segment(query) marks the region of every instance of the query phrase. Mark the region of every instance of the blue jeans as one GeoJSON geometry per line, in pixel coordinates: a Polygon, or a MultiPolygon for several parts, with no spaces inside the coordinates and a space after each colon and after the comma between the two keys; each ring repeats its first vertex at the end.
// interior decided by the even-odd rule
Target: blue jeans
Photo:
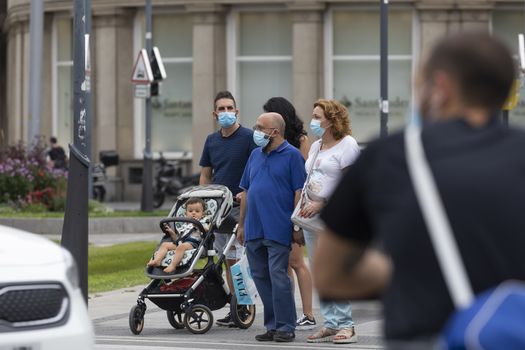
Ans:
{"type": "Polygon", "coordinates": [[[291,287],[291,282],[287,273],[290,250],[290,247],[281,244],[271,240],[263,239],[258,239],[245,242],[247,256],[253,278],[259,294],[264,306],[264,325],[267,330],[276,330],[286,332],[294,332],[296,324],[296,312],[294,299],[291,287]]]}
{"type": "MultiPolygon", "coordinates": [[[[324,324],[322,326],[333,329],[338,329],[352,327],[354,324],[352,317],[352,310],[350,301],[340,302],[326,302],[320,301],[320,307],[321,313],[324,319],[324,324]]],[[[306,231],[303,230],[309,259],[312,261],[312,255],[317,243],[317,233],[306,231]]]]}

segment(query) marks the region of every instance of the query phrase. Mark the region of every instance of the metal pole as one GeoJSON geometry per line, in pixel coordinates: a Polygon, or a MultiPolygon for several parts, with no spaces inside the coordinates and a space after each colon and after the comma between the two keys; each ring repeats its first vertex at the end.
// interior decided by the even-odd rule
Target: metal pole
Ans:
{"type": "MultiPolygon", "coordinates": [[[[86,130],[86,136],[89,143],[87,146],[87,156],[90,160],[90,163],[88,171],[88,198],[93,198],[92,181],[93,160],[92,153],[93,155],[92,142],[92,131],[93,125],[91,109],[92,109],[91,100],[92,102],[90,90],[86,95],[87,117],[87,121],[89,124],[86,130]]],[[[85,2],[86,35],[88,35],[88,42],[87,44],[89,49],[91,34],[91,0],[84,0],[85,2]]],[[[91,64],[90,59],[86,64],[86,74],[89,74],[89,80],[91,80],[91,64]]]]}
{"type": "Polygon", "coordinates": [[[381,4],[380,25],[380,136],[384,137],[388,135],[388,115],[389,111],[388,90],[388,0],[380,0],[381,4]]]}
{"type": "Polygon", "coordinates": [[[89,82],[86,78],[86,68],[85,64],[87,56],[85,41],[86,25],[85,21],[86,11],[86,0],[75,0],[74,5],[74,109],[73,117],[74,131],[74,143],[69,145],[70,151],[70,167],[69,172],[66,205],[61,244],[69,250],[75,259],[78,267],[80,287],[86,303],[88,295],[88,196],[87,192],[88,186],[88,172],[90,161],[87,155],[87,150],[90,143],[87,136],[90,123],[87,119],[89,115],[89,106],[87,102],[90,92],[89,82]]]}
{"type": "Polygon", "coordinates": [[[42,53],[43,29],[43,1],[39,0],[31,0],[30,9],[30,73],[29,96],[30,127],[28,129],[28,143],[32,142],[36,136],[40,134],[41,105],[42,53]]]}
{"type": "MultiPolygon", "coordinates": [[[[153,210],[152,201],[152,163],[151,140],[151,128],[152,108],[151,97],[146,99],[145,120],[145,145],[143,163],[142,193],[141,210],[149,213],[153,210]]],[[[146,32],[145,36],[146,50],[151,61],[152,45],[152,7],[151,0],[146,0],[146,32]]]]}

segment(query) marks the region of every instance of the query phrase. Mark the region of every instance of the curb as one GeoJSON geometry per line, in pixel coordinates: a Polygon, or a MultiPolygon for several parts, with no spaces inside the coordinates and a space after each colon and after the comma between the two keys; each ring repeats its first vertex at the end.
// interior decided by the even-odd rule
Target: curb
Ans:
{"type": "MultiPolygon", "coordinates": [[[[88,220],[88,229],[90,234],[121,233],[132,233],[155,232],[159,232],[159,222],[163,217],[122,217],[120,218],[94,218],[88,220]]],[[[38,234],[61,234],[63,226],[63,218],[0,218],[0,224],[38,234]]]]}

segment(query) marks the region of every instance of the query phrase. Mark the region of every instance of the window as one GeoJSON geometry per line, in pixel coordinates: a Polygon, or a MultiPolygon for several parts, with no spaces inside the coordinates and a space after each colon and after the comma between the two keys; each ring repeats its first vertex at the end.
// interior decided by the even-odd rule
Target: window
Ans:
{"type": "MultiPolygon", "coordinates": [[[[193,48],[192,43],[193,19],[191,15],[172,13],[156,13],[153,17],[152,25],[153,37],[153,45],[159,48],[167,74],[167,79],[162,82],[160,95],[152,98],[152,128],[151,143],[153,152],[165,152],[172,153],[176,156],[191,155],[192,149],[192,54],[193,48]]],[[[136,129],[135,155],[140,158],[145,145],[145,113],[144,100],[136,99],[136,129]]],[[[144,35],[145,22],[142,18],[135,35],[141,38],[136,46],[136,53],[145,46],[144,35]]]]}
{"type": "Polygon", "coordinates": [[[228,25],[228,88],[233,94],[240,110],[241,122],[244,126],[249,127],[253,126],[257,118],[263,111],[262,106],[270,97],[281,96],[291,100],[292,94],[292,24],[290,15],[286,12],[263,11],[234,11],[229,18],[228,25]]]}
{"type": "MultiPolygon", "coordinates": [[[[514,54],[518,65],[519,63],[518,34],[525,33],[525,29],[523,25],[523,11],[498,10],[500,11],[494,11],[492,15],[492,34],[504,41],[514,54]]],[[[509,123],[516,125],[525,126],[525,100],[521,97],[515,109],[509,111],[509,123]]],[[[520,90],[520,95],[523,96],[524,92],[522,87],[520,90]]]]}
{"type": "MultiPolygon", "coordinates": [[[[325,25],[327,77],[325,84],[326,97],[338,100],[349,107],[352,128],[354,137],[360,142],[366,142],[379,134],[380,124],[379,110],[380,84],[380,12],[372,10],[344,10],[340,9],[330,11],[325,25]]],[[[388,127],[390,132],[404,125],[410,110],[412,91],[411,87],[412,71],[412,11],[390,10],[389,15],[389,103],[390,101],[388,127]]]]}
{"type": "Polygon", "coordinates": [[[53,117],[52,130],[53,136],[57,137],[59,143],[64,145],[72,143],[73,137],[73,71],[73,20],[69,17],[55,17],[53,25],[52,45],[53,67],[52,81],[53,87],[53,117]]]}

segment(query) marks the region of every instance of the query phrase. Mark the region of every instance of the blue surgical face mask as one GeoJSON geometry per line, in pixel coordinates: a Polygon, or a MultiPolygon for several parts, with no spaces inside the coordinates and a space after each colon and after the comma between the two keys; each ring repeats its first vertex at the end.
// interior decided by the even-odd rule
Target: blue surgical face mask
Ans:
{"type": "Polygon", "coordinates": [[[270,141],[270,136],[259,130],[255,130],[253,134],[253,139],[256,145],[264,148],[265,147],[267,146],[270,141]]]}
{"type": "Polygon", "coordinates": [[[235,112],[220,112],[218,115],[218,124],[223,128],[229,128],[233,126],[236,123],[237,119],[235,112]]]}
{"type": "Polygon", "coordinates": [[[318,137],[322,137],[325,131],[325,129],[320,126],[320,120],[314,119],[312,119],[310,124],[310,128],[314,136],[318,137]]]}

